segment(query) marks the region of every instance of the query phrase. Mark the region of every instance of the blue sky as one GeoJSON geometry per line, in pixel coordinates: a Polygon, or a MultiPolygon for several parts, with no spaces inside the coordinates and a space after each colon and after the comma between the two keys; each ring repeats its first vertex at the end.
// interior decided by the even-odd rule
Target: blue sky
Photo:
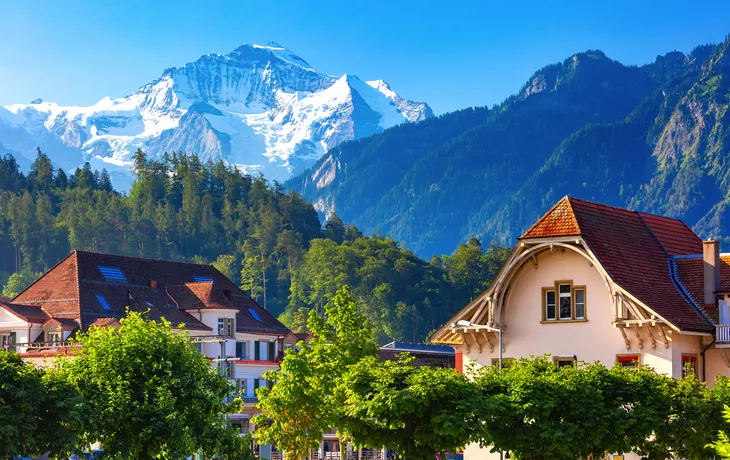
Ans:
{"type": "Polygon", "coordinates": [[[632,0],[590,1],[418,1],[402,0],[380,1],[215,1],[65,1],[0,0],[0,105],[30,101],[38,97],[64,104],[88,105],[105,96],[123,96],[159,76],[165,68],[182,65],[207,53],[227,53],[241,44],[275,41],[296,52],[320,72],[337,75],[350,72],[364,79],[383,78],[404,97],[428,102],[438,114],[467,106],[495,104],[516,91],[536,69],[587,49],[600,49],[613,58],[628,64],[644,64],[671,50],[688,52],[698,44],[720,42],[730,31],[730,1],[685,2],[632,0]]]}

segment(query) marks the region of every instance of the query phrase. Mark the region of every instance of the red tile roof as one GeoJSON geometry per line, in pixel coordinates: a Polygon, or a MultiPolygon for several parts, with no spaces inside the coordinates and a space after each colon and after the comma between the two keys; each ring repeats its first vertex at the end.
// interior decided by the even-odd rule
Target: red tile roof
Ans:
{"type": "Polygon", "coordinates": [[[167,292],[176,302],[179,308],[183,310],[194,309],[236,309],[221,289],[217,287],[215,283],[211,282],[194,282],[181,285],[167,287],[167,292]]]}
{"type": "Polygon", "coordinates": [[[671,256],[702,252],[702,240],[678,220],[623,209],[569,197],[565,197],[524,234],[522,238],[581,235],[586,243],[613,280],[651,309],[682,330],[708,331],[713,329],[706,316],[683,291],[673,277],[671,256]]]}
{"type": "Polygon", "coordinates": [[[231,281],[210,265],[175,262],[79,251],[74,251],[16,297],[13,302],[42,308],[53,318],[70,318],[80,321],[83,330],[105,318],[123,318],[127,307],[135,311],[147,311],[151,319],[165,318],[175,325],[183,323],[187,329],[211,330],[192,315],[179,308],[174,294],[168,294],[167,289],[185,285],[191,296],[187,300],[200,302],[205,308],[231,308],[237,310],[237,330],[285,335],[289,330],[260,306],[231,281]],[[98,267],[113,267],[121,270],[124,280],[106,279],[98,267]],[[196,279],[211,279],[212,282],[194,283],[196,279]],[[98,297],[101,296],[110,309],[105,309],[98,297]],[[256,321],[250,311],[254,311],[262,321],[256,321]],[[151,288],[152,281],[156,281],[156,289],[151,288]]]}

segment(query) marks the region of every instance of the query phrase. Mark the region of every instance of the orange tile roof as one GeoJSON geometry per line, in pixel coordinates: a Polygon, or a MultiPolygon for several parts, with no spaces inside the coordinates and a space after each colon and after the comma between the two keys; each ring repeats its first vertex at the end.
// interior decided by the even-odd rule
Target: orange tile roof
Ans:
{"type": "Polygon", "coordinates": [[[560,236],[567,236],[580,235],[581,231],[578,223],[569,197],[567,196],[558,202],[534,224],[520,237],[523,238],[530,238],[560,236]]]}

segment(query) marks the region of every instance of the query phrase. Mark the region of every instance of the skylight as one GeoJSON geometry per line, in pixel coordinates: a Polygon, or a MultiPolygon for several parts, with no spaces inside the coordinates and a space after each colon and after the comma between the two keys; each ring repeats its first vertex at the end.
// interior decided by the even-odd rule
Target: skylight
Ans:
{"type": "Polygon", "coordinates": [[[150,301],[145,301],[145,302],[148,306],[153,307],[153,303],[150,301]]]}
{"type": "Polygon", "coordinates": [[[96,294],[95,296],[98,301],[104,310],[111,311],[111,307],[110,306],[106,300],[102,295],[96,294]]]}
{"type": "Polygon", "coordinates": [[[127,282],[127,280],[125,276],[120,269],[116,267],[104,266],[98,266],[99,270],[104,277],[106,281],[127,282]]]}
{"type": "Polygon", "coordinates": [[[252,308],[249,307],[248,309],[250,313],[254,319],[260,322],[262,322],[261,318],[260,317],[256,311],[252,308]]]}
{"type": "Polygon", "coordinates": [[[214,281],[212,277],[199,276],[195,275],[196,276],[193,276],[194,281],[197,282],[201,283],[204,282],[212,282],[214,281]]]}

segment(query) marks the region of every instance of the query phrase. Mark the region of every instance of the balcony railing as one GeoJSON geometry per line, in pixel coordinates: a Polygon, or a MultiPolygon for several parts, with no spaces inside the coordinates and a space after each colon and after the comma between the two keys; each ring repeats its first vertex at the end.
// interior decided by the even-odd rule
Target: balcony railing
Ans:
{"type": "Polygon", "coordinates": [[[716,341],[719,343],[730,343],[730,325],[716,325],[716,341]]]}
{"type": "Polygon", "coordinates": [[[51,350],[55,350],[61,348],[68,348],[72,346],[72,342],[66,341],[54,341],[52,342],[45,342],[23,343],[6,344],[2,346],[3,349],[8,350],[14,352],[18,350],[18,348],[22,348],[26,350],[26,352],[31,351],[51,350]]]}

